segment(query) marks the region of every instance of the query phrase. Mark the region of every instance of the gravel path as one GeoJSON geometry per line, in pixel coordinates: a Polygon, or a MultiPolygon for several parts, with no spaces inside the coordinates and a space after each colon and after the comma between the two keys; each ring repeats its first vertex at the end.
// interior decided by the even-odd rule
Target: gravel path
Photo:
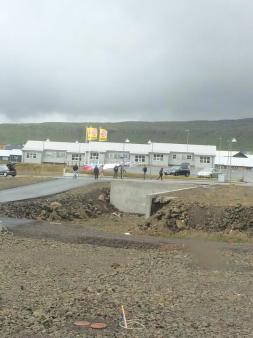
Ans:
{"type": "MultiPolygon", "coordinates": [[[[115,248],[156,249],[167,245],[171,248],[176,248],[185,249],[194,247],[199,241],[188,239],[170,239],[163,237],[143,235],[137,235],[111,232],[95,229],[94,227],[81,224],[49,222],[44,222],[32,220],[5,218],[0,218],[0,224],[5,225],[15,236],[38,239],[50,239],[66,243],[85,244],[91,244],[99,246],[105,246],[115,248]]],[[[217,249],[245,252],[243,251],[253,252],[253,247],[251,244],[228,243],[220,242],[213,242],[213,244],[217,249]]]]}

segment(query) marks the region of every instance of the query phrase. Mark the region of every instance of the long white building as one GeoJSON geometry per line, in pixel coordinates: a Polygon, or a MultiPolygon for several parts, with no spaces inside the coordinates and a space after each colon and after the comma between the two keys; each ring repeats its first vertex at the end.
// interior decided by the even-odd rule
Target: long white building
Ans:
{"type": "Polygon", "coordinates": [[[23,148],[23,162],[28,163],[59,163],[69,165],[77,163],[80,165],[89,164],[122,163],[123,162],[133,162],[138,164],[164,167],[168,166],[181,164],[183,162],[187,162],[193,167],[197,168],[210,167],[214,166],[216,151],[216,146],[208,145],[177,144],[167,143],[133,144],[134,143],[92,142],[87,143],[71,142],[53,142],[49,140],[43,141],[38,141],[28,140],[23,148]]]}

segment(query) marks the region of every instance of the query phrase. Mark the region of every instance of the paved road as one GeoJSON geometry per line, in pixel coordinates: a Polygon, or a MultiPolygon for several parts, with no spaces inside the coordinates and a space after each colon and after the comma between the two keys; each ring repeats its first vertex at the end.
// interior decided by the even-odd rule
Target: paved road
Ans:
{"type": "Polygon", "coordinates": [[[87,185],[91,183],[94,183],[94,179],[90,177],[80,178],[76,179],[70,178],[60,178],[46,182],[43,182],[26,186],[19,187],[0,191],[0,202],[6,202],[20,200],[36,198],[40,197],[47,196],[62,192],[75,188],[87,185]]]}

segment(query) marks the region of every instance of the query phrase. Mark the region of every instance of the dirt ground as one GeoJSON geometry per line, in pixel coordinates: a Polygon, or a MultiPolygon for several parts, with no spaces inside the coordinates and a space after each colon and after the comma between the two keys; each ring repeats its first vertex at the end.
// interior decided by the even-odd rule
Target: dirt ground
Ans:
{"type": "Polygon", "coordinates": [[[252,309],[253,285],[253,262],[252,253],[241,249],[236,251],[225,250],[201,243],[190,250],[174,250],[169,248],[148,250],[140,250],[108,247],[95,245],[62,243],[57,241],[17,237],[3,233],[0,237],[1,258],[0,273],[0,329],[2,338],[29,338],[111,337],[161,338],[170,337],[253,337],[252,309]],[[104,322],[109,326],[102,331],[76,327],[73,323],[77,320],[87,320],[93,322],[104,322]],[[120,326],[122,303],[126,311],[127,320],[135,320],[136,324],[129,322],[129,326],[135,325],[135,330],[126,330],[120,326]]]}
{"type": "MultiPolygon", "coordinates": [[[[187,245],[172,244],[150,245],[158,243],[158,238],[149,239],[149,245],[135,244],[131,245],[116,238],[116,234],[128,238],[124,233],[128,232],[146,234],[137,226],[145,220],[143,216],[122,214],[107,207],[107,202],[99,197],[107,186],[102,184],[97,192],[93,186],[79,189],[52,197],[52,201],[45,198],[43,203],[61,202],[67,211],[69,199],[75,206],[87,202],[94,211],[87,219],[74,218],[71,223],[63,220],[49,222],[31,221],[30,225],[22,225],[12,233],[0,232],[0,338],[69,338],[85,337],[128,338],[213,337],[253,337],[253,255],[253,247],[249,244],[228,244],[203,241],[188,242],[187,245]],[[75,320],[87,320],[91,322],[103,322],[107,324],[107,328],[98,332],[90,328],[80,328],[74,325],[75,320]],[[121,305],[124,305],[130,329],[122,328],[121,305]],[[92,232],[98,231],[100,236],[92,237],[92,232]],[[87,238],[88,228],[91,238],[87,238]]],[[[204,203],[221,203],[237,204],[237,197],[241,197],[240,202],[250,206],[252,199],[251,188],[241,187],[210,187],[185,193],[185,197],[190,201],[200,200],[204,203]]],[[[80,216],[79,208],[76,212],[80,216]]]]}
{"type": "MultiPolygon", "coordinates": [[[[141,225],[145,224],[144,216],[132,214],[126,214],[116,211],[108,204],[109,198],[109,183],[96,183],[83,188],[74,189],[68,192],[45,198],[37,199],[30,201],[23,201],[4,203],[0,205],[0,213],[2,216],[27,218],[60,222],[71,222],[82,225],[84,229],[90,227],[100,231],[119,233],[129,232],[133,234],[141,234],[145,233],[141,225]],[[50,206],[55,202],[60,203],[60,207],[55,210],[50,206]]],[[[245,215],[244,224],[252,213],[237,209],[239,201],[241,206],[253,208],[253,187],[248,186],[222,185],[212,185],[210,186],[176,192],[171,195],[177,197],[185,203],[198,203],[199,206],[192,208],[195,214],[199,215],[210,208],[211,215],[216,212],[220,212],[219,207],[235,207],[235,209],[226,211],[227,224],[228,231],[224,234],[224,228],[220,229],[222,236],[220,236],[219,229],[211,228],[212,232],[217,232],[216,236],[209,236],[210,230],[207,235],[211,239],[240,240],[245,241],[250,240],[247,234],[236,232],[230,233],[230,224],[233,220],[230,216],[240,220],[241,214],[245,215]],[[200,209],[201,213],[196,211],[200,209]]],[[[180,236],[201,237],[205,236],[205,224],[203,228],[199,227],[196,232],[193,227],[185,229],[180,229],[180,234],[175,234],[175,232],[169,232],[166,227],[149,231],[149,235],[180,236]]],[[[199,221],[197,216],[189,214],[194,220],[199,221]]],[[[203,216],[206,223],[209,219],[203,216]]]]}
{"type": "Polygon", "coordinates": [[[36,183],[48,181],[52,179],[53,178],[47,177],[30,177],[32,176],[22,177],[17,176],[15,177],[9,177],[11,176],[6,177],[0,176],[0,190],[8,189],[13,188],[20,187],[18,186],[23,186],[36,183]]]}
{"type": "Polygon", "coordinates": [[[208,185],[208,186],[187,190],[175,192],[174,191],[172,195],[176,197],[181,197],[187,202],[196,202],[209,204],[215,206],[229,206],[235,205],[239,203],[246,206],[253,206],[253,186],[233,185],[208,185]]]}

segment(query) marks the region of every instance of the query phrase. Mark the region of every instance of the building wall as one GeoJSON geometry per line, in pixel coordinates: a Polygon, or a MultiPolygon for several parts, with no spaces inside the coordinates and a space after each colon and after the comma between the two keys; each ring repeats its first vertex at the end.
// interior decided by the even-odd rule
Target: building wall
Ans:
{"type": "Polygon", "coordinates": [[[51,146],[48,142],[47,146],[48,148],[43,150],[43,156],[41,151],[23,151],[23,162],[28,163],[49,163],[60,163],[70,165],[77,163],[81,165],[88,164],[97,164],[127,162],[131,162],[149,166],[150,165],[158,167],[166,167],[175,165],[179,165],[184,162],[190,163],[191,166],[196,168],[213,167],[214,165],[214,156],[207,155],[205,156],[210,158],[210,163],[204,162],[200,155],[196,155],[188,152],[182,153],[178,152],[164,153],[158,153],[152,152],[148,154],[138,153],[140,154],[130,154],[130,151],[112,150],[103,152],[93,151],[88,151],[85,153],[81,153],[81,158],[72,159],[74,155],[79,153],[73,153],[62,150],[60,151],[47,149],[51,146]],[[28,152],[30,155],[29,159],[27,156],[28,152]],[[137,157],[139,160],[135,161],[137,157]],[[35,157],[32,156],[36,153],[35,157]],[[186,158],[190,156],[192,158],[186,158]]]}
{"type": "Polygon", "coordinates": [[[23,151],[23,162],[26,163],[32,163],[39,164],[41,163],[42,153],[38,151],[23,151]],[[34,153],[36,157],[34,159],[33,155],[34,153]],[[29,154],[29,158],[28,159],[27,154],[29,154]]]}
{"type": "Polygon", "coordinates": [[[18,155],[10,155],[9,161],[10,160],[12,162],[22,162],[22,156],[18,155]]]}
{"type": "Polygon", "coordinates": [[[214,156],[204,156],[196,155],[195,158],[195,167],[198,168],[210,168],[214,167],[214,156]],[[207,162],[207,157],[211,158],[210,159],[210,163],[207,162]]]}
{"type": "Polygon", "coordinates": [[[90,164],[104,164],[105,162],[105,155],[104,153],[100,153],[96,151],[91,151],[91,152],[86,154],[88,155],[87,158],[87,163],[90,164]]]}
{"type": "Polygon", "coordinates": [[[5,161],[5,162],[9,161],[9,157],[7,156],[0,156],[0,161],[5,161]]]}
{"type": "Polygon", "coordinates": [[[130,162],[132,162],[145,165],[149,165],[149,157],[148,155],[140,154],[130,154],[130,162]],[[137,156],[139,159],[139,160],[137,163],[136,161],[137,156]],[[144,159],[144,161],[140,160],[143,159],[144,159]]]}
{"type": "Polygon", "coordinates": [[[65,163],[68,165],[72,165],[77,164],[81,166],[85,164],[86,164],[86,160],[87,156],[85,153],[80,154],[80,162],[78,156],[76,157],[77,153],[66,153],[66,158],[65,163]],[[73,159],[76,158],[77,158],[78,159],[73,159]]]}
{"type": "Polygon", "coordinates": [[[185,162],[190,164],[191,166],[195,166],[195,155],[192,153],[184,153],[172,152],[169,154],[169,158],[168,163],[170,165],[180,165],[180,164],[185,162]],[[188,157],[191,156],[191,158],[188,157]]]}
{"type": "Polygon", "coordinates": [[[147,156],[149,157],[148,164],[153,165],[151,166],[166,167],[168,166],[169,155],[168,154],[158,153],[151,153],[147,156]]]}
{"type": "Polygon", "coordinates": [[[129,162],[130,158],[130,154],[129,152],[117,151],[106,151],[104,155],[104,159],[105,163],[118,163],[123,161],[128,162],[129,162]]]}
{"type": "Polygon", "coordinates": [[[63,164],[66,160],[66,152],[64,151],[46,150],[44,150],[43,153],[42,159],[43,163],[61,163],[63,164]]]}

